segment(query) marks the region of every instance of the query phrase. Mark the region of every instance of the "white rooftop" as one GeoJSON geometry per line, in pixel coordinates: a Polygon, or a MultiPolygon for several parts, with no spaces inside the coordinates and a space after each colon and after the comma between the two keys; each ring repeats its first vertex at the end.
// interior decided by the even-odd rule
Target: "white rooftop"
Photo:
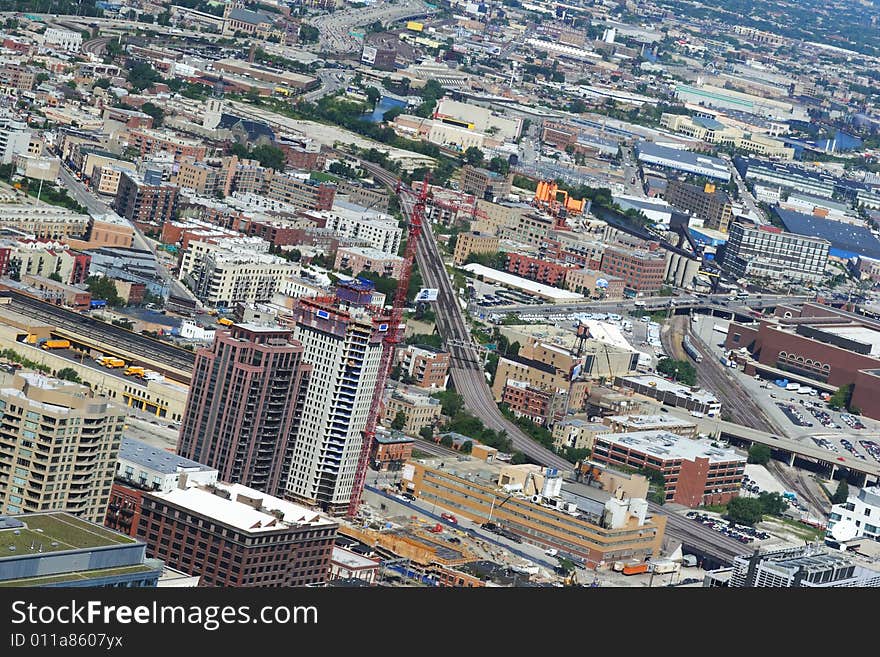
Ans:
{"type": "Polygon", "coordinates": [[[371,568],[378,568],[379,562],[375,560],[338,546],[332,548],[331,562],[345,567],[354,569],[371,568]]]}
{"type": "Polygon", "coordinates": [[[641,430],[646,430],[654,428],[660,428],[672,426],[679,427],[683,425],[690,426],[695,426],[695,424],[686,420],[676,417],[671,417],[667,415],[616,415],[605,418],[612,422],[636,427],[641,430]]]}
{"type": "Polygon", "coordinates": [[[695,400],[713,404],[719,400],[711,393],[704,390],[694,391],[688,386],[676,383],[659,376],[649,374],[647,375],[638,375],[622,377],[624,380],[633,382],[661,390],[673,392],[681,396],[689,396],[695,400]]]}
{"type": "Polygon", "coordinates": [[[477,263],[473,263],[462,266],[462,268],[473,274],[498,283],[533,293],[543,298],[558,301],[571,301],[584,299],[583,295],[543,284],[505,272],[490,268],[477,263]]]}
{"type": "Polygon", "coordinates": [[[596,442],[602,441],[614,445],[619,445],[643,453],[656,456],[663,460],[678,459],[693,461],[698,458],[707,458],[710,463],[737,461],[746,462],[746,457],[738,454],[732,449],[713,447],[711,441],[707,439],[694,439],[682,437],[667,431],[639,431],[626,433],[611,433],[596,435],[596,442]]]}
{"type": "Polygon", "coordinates": [[[869,345],[871,346],[870,355],[875,356],[880,355],[880,332],[864,326],[832,326],[828,325],[820,327],[822,331],[828,333],[869,345]]]}
{"type": "Polygon", "coordinates": [[[178,488],[166,493],[152,493],[164,501],[208,517],[251,534],[257,534],[277,531],[288,526],[299,526],[306,525],[316,527],[336,524],[319,511],[277,498],[240,484],[217,483],[216,489],[230,493],[230,500],[216,494],[206,487],[178,488]],[[239,495],[262,500],[262,508],[258,509],[238,500],[239,495]],[[281,511],[284,517],[281,521],[272,514],[273,510],[281,511]]]}

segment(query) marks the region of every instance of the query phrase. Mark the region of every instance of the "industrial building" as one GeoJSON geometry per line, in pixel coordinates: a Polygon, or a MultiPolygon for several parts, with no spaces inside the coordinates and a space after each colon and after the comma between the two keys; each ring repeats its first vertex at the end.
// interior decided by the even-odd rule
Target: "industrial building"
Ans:
{"type": "Polygon", "coordinates": [[[627,414],[629,415],[613,415],[602,417],[606,432],[609,428],[612,433],[622,433],[648,431],[662,431],[678,435],[687,438],[695,438],[697,434],[697,424],[667,414],[645,415],[627,414]]]}
{"type": "Polygon", "coordinates": [[[657,471],[663,475],[665,501],[692,507],[720,504],[725,504],[738,495],[745,469],[746,457],[739,455],[733,450],[713,446],[711,440],[686,438],[664,430],[601,434],[596,436],[591,459],[600,463],[657,471]]]}
{"type": "Polygon", "coordinates": [[[327,579],[337,524],[318,512],[239,484],[189,485],[182,481],[178,487],[168,492],[145,492],[137,537],[147,543],[147,553],[161,559],[171,567],[191,575],[200,575],[202,586],[245,587],[291,587],[323,584],[327,579]]]}
{"type": "Polygon", "coordinates": [[[730,179],[730,173],[725,162],[721,159],[674,148],[659,145],[652,142],[639,141],[636,146],[637,158],[641,162],[683,172],[707,177],[727,183],[730,179]]]}
{"type": "Polygon", "coordinates": [[[118,451],[126,416],[125,408],[79,384],[52,378],[36,372],[23,371],[17,374],[0,373],[0,413],[3,421],[0,427],[0,512],[7,514],[27,513],[50,509],[62,509],[91,522],[102,523],[110,496],[118,451]],[[64,461],[55,466],[58,451],[64,444],[64,461]]]}
{"type": "Polygon", "coordinates": [[[580,495],[565,491],[559,472],[537,466],[509,466],[504,469],[481,463],[477,472],[460,463],[442,465],[435,459],[428,464],[410,462],[404,467],[403,480],[406,488],[420,500],[434,504],[477,523],[491,522],[539,547],[557,549],[583,559],[589,568],[610,566],[614,560],[635,558],[640,561],[659,554],[665,528],[665,516],[648,514],[646,501],[641,498],[617,498],[606,492],[581,485],[572,485],[580,495]]]}
{"type": "Polygon", "coordinates": [[[777,316],[761,320],[756,327],[736,322],[730,322],[725,345],[728,349],[746,348],[755,358],[746,364],[745,373],[753,374],[760,370],[780,379],[791,373],[805,382],[815,381],[829,389],[853,384],[851,404],[867,417],[880,419],[880,322],[825,305],[807,302],[800,309],[786,306],[777,311],[777,316]]]}
{"type": "Polygon", "coordinates": [[[675,383],[656,375],[633,376],[615,377],[614,386],[629,388],[640,394],[656,399],[661,402],[672,406],[681,407],[693,412],[711,416],[719,415],[721,410],[721,403],[714,395],[707,391],[694,389],[680,384],[675,383]]]}
{"type": "Polygon", "coordinates": [[[490,268],[477,263],[471,263],[461,267],[479,279],[498,284],[509,289],[513,289],[553,303],[560,303],[585,299],[584,295],[535,282],[518,276],[490,268]]]}
{"type": "Polygon", "coordinates": [[[838,258],[847,259],[863,256],[880,259],[880,241],[867,226],[838,221],[810,214],[774,207],[771,211],[778,217],[788,231],[799,236],[822,239],[828,242],[828,255],[838,258]]]}
{"type": "Polygon", "coordinates": [[[47,513],[32,513],[10,516],[0,515],[0,587],[31,587],[154,588],[163,572],[163,561],[146,558],[146,545],[127,536],[109,530],[68,513],[55,511],[47,513]]]}
{"type": "Polygon", "coordinates": [[[609,428],[603,424],[573,417],[565,417],[553,425],[552,432],[554,449],[561,450],[567,448],[577,450],[592,450],[595,436],[607,432],[609,428]]]}

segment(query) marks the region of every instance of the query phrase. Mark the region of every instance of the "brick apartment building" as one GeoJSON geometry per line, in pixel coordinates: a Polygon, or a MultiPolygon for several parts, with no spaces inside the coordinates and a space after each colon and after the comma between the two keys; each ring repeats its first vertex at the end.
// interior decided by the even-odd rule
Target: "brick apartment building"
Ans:
{"type": "Polygon", "coordinates": [[[271,199],[287,203],[301,209],[320,210],[330,210],[333,206],[336,190],[336,185],[332,183],[324,183],[298,177],[294,175],[282,173],[276,173],[270,180],[266,196],[271,199]]]}
{"type": "Polygon", "coordinates": [[[552,391],[544,390],[530,386],[526,383],[508,379],[502,390],[501,402],[507,404],[511,411],[518,417],[525,417],[537,424],[543,426],[548,424],[554,416],[558,406],[555,402],[556,396],[552,391]]]}
{"type": "Polygon", "coordinates": [[[479,254],[484,253],[494,253],[498,251],[499,243],[499,237],[476,231],[472,231],[457,234],[453,256],[453,263],[456,265],[461,265],[465,263],[469,255],[473,253],[479,254]]]}
{"type": "Polygon", "coordinates": [[[506,270],[521,277],[555,287],[564,287],[566,274],[572,269],[566,265],[517,253],[506,253],[506,270]]]}
{"type": "Polygon", "coordinates": [[[173,217],[177,201],[178,186],[162,182],[160,173],[155,171],[147,171],[143,178],[132,172],[123,172],[120,178],[117,192],[112,208],[120,215],[133,222],[142,226],[154,226],[158,227],[173,217]]]}
{"type": "Polygon", "coordinates": [[[426,346],[409,345],[401,351],[399,363],[401,364],[403,373],[412,378],[413,384],[421,388],[432,389],[432,388],[445,389],[450,361],[450,357],[448,353],[426,346]]]}
{"type": "Polygon", "coordinates": [[[666,259],[665,251],[659,250],[632,249],[616,246],[610,246],[605,249],[600,267],[601,271],[623,279],[627,288],[637,293],[651,293],[659,291],[663,286],[665,281],[666,259]]]}
{"type": "Polygon", "coordinates": [[[730,198],[724,191],[716,189],[714,184],[708,183],[703,186],[694,185],[677,180],[669,180],[664,197],[666,201],[679,210],[685,211],[696,217],[703,219],[705,227],[723,232],[727,232],[732,215],[732,204],[730,198]]]}
{"type": "Polygon", "coordinates": [[[471,194],[478,198],[489,200],[496,198],[506,198],[510,193],[513,178],[512,174],[504,175],[481,168],[466,165],[461,172],[461,191],[466,194],[471,194]]]}
{"type": "Polygon", "coordinates": [[[147,554],[164,561],[167,566],[200,577],[200,586],[247,587],[286,587],[324,584],[328,576],[331,555],[338,525],[327,517],[311,509],[276,498],[239,484],[219,483],[211,486],[178,487],[170,492],[145,492],[136,537],[147,544],[147,554]]]}

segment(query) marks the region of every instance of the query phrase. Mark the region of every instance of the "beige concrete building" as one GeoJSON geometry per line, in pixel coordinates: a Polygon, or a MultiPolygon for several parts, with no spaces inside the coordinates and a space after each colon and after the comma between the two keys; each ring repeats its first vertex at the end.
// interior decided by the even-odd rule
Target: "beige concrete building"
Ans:
{"type": "Polygon", "coordinates": [[[32,235],[38,239],[46,239],[66,241],[70,238],[79,238],[87,233],[90,221],[89,216],[51,205],[37,206],[18,204],[0,204],[0,228],[11,228],[32,235]]]}
{"type": "Polygon", "coordinates": [[[609,428],[603,424],[591,422],[580,418],[566,417],[554,425],[552,432],[554,448],[559,450],[567,448],[576,449],[591,449],[596,435],[607,432],[609,428]]]}
{"type": "Polygon", "coordinates": [[[737,149],[758,155],[786,160],[792,160],[794,156],[794,149],[786,146],[783,141],[758,133],[744,131],[737,127],[725,124],[713,119],[675,114],[662,114],[661,119],[661,126],[666,127],[675,132],[713,144],[733,146],[737,149]]]}
{"type": "Polygon", "coordinates": [[[624,279],[592,269],[581,269],[571,268],[566,273],[564,287],[571,291],[583,294],[595,299],[612,300],[618,300],[623,299],[625,284],[624,279]],[[604,284],[599,282],[604,280],[604,284]]]}
{"type": "Polygon", "coordinates": [[[439,419],[441,412],[441,405],[439,400],[433,398],[426,394],[415,393],[400,389],[393,391],[386,401],[383,413],[383,423],[387,425],[391,424],[398,412],[403,412],[406,416],[406,422],[402,430],[408,435],[417,435],[420,429],[425,426],[431,426],[439,419]]]}
{"type": "Polygon", "coordinates": [[[0,411],[4,415],[0,431],[0,513],[13,514],[52,510],[63,510],[102,525],[109,500],[126,413],[124,408],[95,393],[85,386],[51,378],[35,372],[22,372],[17,374],[0,374],[0,411]]]}
{"type": "Polygon", "coordinates": [[[133,174],[136,171],[134,166],[129,167],[107,164],[108,165],[95,166],[92,171],[91,185],[93,190],[100,194],[109,195],[115,197],[118,191],[119,184],[123,173],[133,174]]]}
{"type": "Polygon", "coordinates": [[[458,234],[456,240],[453,258],[454,265],[460,265],[464,264],[468,256],[472,253],[494,253],[498,251],[499,245],[499,238],[493,235],[473,231],[458,234]]]}
{"type": "Polygon", "coordinates": [[[482,199],[476,199],[476,218],[470,227],[475,231],[492,235],[498,235],[502,228],[516,224],[521,216],[533,210],[532,206],[525,204],[501,204],[482,199]]]}

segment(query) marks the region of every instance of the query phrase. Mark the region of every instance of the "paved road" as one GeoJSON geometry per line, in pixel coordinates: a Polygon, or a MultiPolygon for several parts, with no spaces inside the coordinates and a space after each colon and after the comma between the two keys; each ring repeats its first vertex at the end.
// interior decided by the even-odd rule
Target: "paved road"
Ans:
{"type": "Polygon", "coordinates": [[[349,53],[360,52],[363,44],[362,40],[349,34],[353,28],[371,24],[377,21],[386,24],[405,19],[423,16],[429,13],[429,8],[419,0],[405,0],[394,5],[384,2],[378,2],[366,8],[353,8],[322,15],[310,21],[319,31],[319,46],[322,50],[334,53],[349,53]]]}
{"type": "Polygon", "coordinates": [[[96,216],[105,215],[112,212],[111,208],[88,191],[83,183],[76,178],[64,165],[59,168],[59,176],[62,182],[62,185],[75,200],[81,205],[87,208],[89,214],[96,216]]]}
{"type": "Polygon", "coordinates": [[[350,72],[337,69],[319,69],[316,74],[321,83],[320,87],[303,95],[301,98],[306,101],[312,102],[324,96],[332,94],[341,89],[345,89],[353,76],[350,72]]]}
{"type": "MultiPolygon", "coordinates": [[[[589,312],[626,314],[636,308],[640,310],[651,311],[668,309],[671,297],[649,297],[637,300],[603,301],[587,300],[554,304],[548,303],[503,305],[484,308],[481,312],[503,314],[509,313],[547,316],[555,314],[564,314],[589,312]]],[[[810,296],[784,295],[754,295],[731,302],[728,295],[724,294],[709,295],[705,297],[697,297],[687,294],[674,297],[674,305],[678,308],[698,308],[747,313],[749,309],[757,309],[777,306],[781,303],[799,304],[814,299],[810,296]]]]}
{"type": "MultiPolygon", "coordinates": [[[[77,179],[63,164],[59,169],[59,175],[63,186],[78,203],[86,207],[90,215],[99,217],[103,215],[115,214],[111,208],[88,190],[84,183],[77,179]]],[[[133,223],[127,222],[134,232],[133,239],[133,247],[142,250],[151,252],[156,262],[156,270],[166,285],[171,295],[188,299],[195,299],[194,295],[182,283],[169,273],[166,269],[158,260],[155,245],[145,237],[144,233],[133,223]]]]}

